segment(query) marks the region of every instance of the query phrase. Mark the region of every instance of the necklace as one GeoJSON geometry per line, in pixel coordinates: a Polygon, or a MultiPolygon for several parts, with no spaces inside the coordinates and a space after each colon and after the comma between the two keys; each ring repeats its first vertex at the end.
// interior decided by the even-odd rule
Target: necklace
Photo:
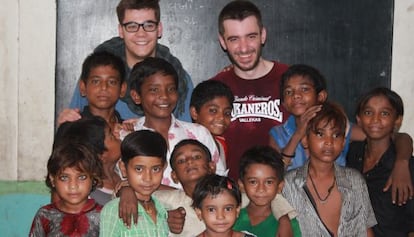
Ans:
{"type": "Polygon", "coordinates": [[[309,177],[313,188],[318,198],[320,203],[322,204],[326,204],[327,202],[327,200],[331,193],[335,185],[336,181],[336,177],[334,176],[333,182],[331,186],[328,189],[328,193],[325,198],[321,198],[321,197],[318,191],[310,174],[309,172],[309,177]]]}
{"type": "Polygon", "coordinates": [[[154,210],[153,211],[152,204],[153,206],[153,201],[151,197],[149,200],[143,200],[137,199],[138,201],[143,207],[147,214],[152,214],[154,210]]]}

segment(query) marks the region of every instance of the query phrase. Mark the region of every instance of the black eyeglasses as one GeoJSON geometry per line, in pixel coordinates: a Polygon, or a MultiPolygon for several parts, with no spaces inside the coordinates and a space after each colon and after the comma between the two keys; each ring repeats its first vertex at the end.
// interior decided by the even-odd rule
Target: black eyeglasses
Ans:
{"type": "Polygon", "coordinates": [[[139,24],[141,23],[133,22],[129,22],[122,24],[126,31],[131,33],[139,31],[139,29],[142,25],[143,30],[146,32],[152,32],[156,30],[158,25],[158,22],[150,21],[144,21],[146,22],[139,24]]]}

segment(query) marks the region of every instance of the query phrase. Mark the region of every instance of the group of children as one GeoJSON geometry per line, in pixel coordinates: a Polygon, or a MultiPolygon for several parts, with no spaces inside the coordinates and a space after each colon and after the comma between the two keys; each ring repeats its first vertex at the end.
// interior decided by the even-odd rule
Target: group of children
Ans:
{"type": "MultiPolygon", "coordinates": [[[[341,107],[327,101],[326,82],[318,70],[306,65],[292,65],[283,75],[281,85],[283,104],[292,116],[284,124],[272,129],[269,146],[246,147],[239,166],[239,180],[234,181],[227,177],[226,156],[227,148],[222,136],[230,122],[234,97],[229,87],[218,81],[210,80],[202,82],[195,88],[191,98],[190,111],[194,123],[180,121],[172,115],[178,99],[178,79],[174,68],[163,59],[149,57],[133,66],[130,77],[131,98],[144,112],[145,116],[127,123],[120,129],[122,119],[115,109],[116,100],[125,95],[124,66],[121,60],[109,52],[92,53],[84,62],[79,86],[81,94],[87,97],[89,104],[82,111],[82,119],[74,122],[65,122],[60,125],[56,134],[52,153],[48,161],[46,183],[53,193],[53,203],[40,208],[33,221],[30,236],[168,236],[222,236],[276,236],[278,231],[292,236],[373,236],[406,236],[414,227],[414,204],[407,196],[402,198],[401,205],[394,205],[396,198],[390,190],[384,193],[383,189],[392,173],[397,154],[395,134],[402,122],[403,108],[401,98],[394,92],[385,88],[375,89],[363,96],[357,107],[357,125],[350,124],[341,107]],[[280,196],[281,191],[293,208],[280,196]],[[358,170],[343,168],[345,164],[358,170]],[[113,198],[114,192],[121,198],[113,198]],[[119,131],[122,142],[117,138],[119,131]],[[290,170],[285,177],[285,169],[290,170]],[[131,214],[135,223],[131,224],[131,214]]],[[[413,159],[404,161],[413,172],[413,159]]]]}

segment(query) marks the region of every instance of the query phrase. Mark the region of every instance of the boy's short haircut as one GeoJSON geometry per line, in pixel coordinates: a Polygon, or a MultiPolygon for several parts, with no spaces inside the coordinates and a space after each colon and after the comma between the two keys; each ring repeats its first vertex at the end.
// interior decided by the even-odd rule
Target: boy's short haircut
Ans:
{"type": "Polygon", "coordinates": [[[67,143],[71,141],[76,141],[80,143],[90,145],[96,154],[101,155],[107,150],[105,146],[105,129],[108,125],[106,121],[102,117],[96,116],[89,117],[83,117],[76,121],[70,122],[66,122],[59,126],[54,139],[53,148],[57,146],[62,143],[67,143]]]}
{"type": "Polygon", "coordinates": [[[202,106],[206,103],[218,97],[226,97],[231,107],[233,107],[234,96],[230,88],[225,84],[219,81],[215,80],[207,80],[198,84],[194,89],[191,96],[190,105],[195,108],[198,113],[202,106]]]}
{"type": "Polygon", "coordinates": [[[198,147],[204,152],[208,162],[210,162],[212,159],[210,151],[204,144],[197,140],[193,139],[184,139],[182,140],[176,144],[171,154],[170,159],[170,166],[173,171],[174,169],[174,162],[177,155],[176,152],[177,154],[178,149],[186,145],[193,145],[198,147]]]}
{"type": "Polygon", "coordinates": [[[166,76],[172,76],[174,80],[176,86],[178,89],[178,75],[175,69],[170,63],[165,60],[161,58],[147,57],[142,61],[135,64],[131,71],[130,76],[130,89],[135,91],[139,94],[141,94],[141,87],[147,78],[155,74],[159,73],[166,76]]]}
{"type": "Polygon", "coordinates": [[[266,145],[264,146],[255,146],[249,149],[244,152],[241,158],[240,163],[239,175],[240,179],[243,179],[246,173],[247,168],[251,165],[256,164],[261,164],[266,165],[272,168],[275,172],[277,178],[279,182],[284,180],[285,166],[281,154],[271,147],[266,145]]]}
{"type": "Polygon", "coordinates": [[[241,21],[247,18],[247,17],[254,16],[257,20],[260,30],[263,28],[263,25],[261,13],[259,9],[256,5],[249,1],[241,0],[237,0],[239,1],[232,1],[225,6],[224,7],[221,11],[219,15],[218,22],[218,27],[220,35],[224,35],[225,31],[223,23],[226,20],[236,20],[241,21]]]}
{"type": "Polygon", "coordinates": [[[280,90],[282,93],[282,102],[284,98],[284,94],[283,92],[285,88],[285,85],[288,80],[294,76],[301,76],[311,81],[317,94],[322,91],[327,89],[327,85],[325,77],[315,68],[311,66],[303,64],[294,64],[296,65],[291,65],[282,75],[281,79],[280,90]]]}
{"type": "Polygon", "coordinates": [[[160,11],[159,0],[121,0],[118,5],[116,9],[119,24],[123,24],[125,22],[123,22],[125,15],[125,11],[128,10],[133,10],[150,9],[154,10],[157,22],[160,22],[160,11]]]}
{"type": "Polygon", "coordinates": [[[396,112],[396,116],[403,116],[404,112],[404,107],[402,98],[394,91],[390,90],[389,88],[381,87],[377,87],[363,94],[358,101],[356,111],[356,115],[359,115],[362,111],[368,102],[372,97],[380,96],[384,96],[389,102],[395,110],[396,112]]]}
{"type": "Polygon", "coordinates": [[[93,186],[91,191],[102,184],[103,173],[103,169],[102,162],[98,155],[90,145],[82,143],[75,141],[69,141],[67,142],[59,143],[54,148],[51,154],[47,163],[47,169],[46,184],[51,190],[55,189],[49,178],[49,176],[57,177],[65,168],[75,168],[80,171],[88,173],[91,177],[92,182],[93,186]]]}
{"type": "Polygon", "coordinates": [[[126,164],[132,159],[137,156],[146,156],[159,157],[164,164],[166,162],[167,144],[165,140],[162,135],[157,132],[149,130],[139,130],[131,133],[127,135],[124,139],[121,144],[121,152],[122,158],[121,156],[122,161],[126,164]]]}
{"type": "Polygon", "coordinates": [[[241,193],[239,188],[237,184],[230,178],[225,176],[221,176],[216,174],[211,174],[213,175],[208,175],[204,177],[198,181],[195,188],[193,192],[192,198],[193,200],[192,207],[201,209],[201,206],[204,199],[209,195],[215,196],[226,190],[235,198],[238,207],[241,205],[241,193]]]}
{"type": "Polygon", "coordinates": [[[112,66],[119,73],[120,85],[125,81],[126,72],[125,71],[125,65],[122,59],[115,55],[111,53],[104,51],[100,51],[98,52],[94,52],[91,54],[87,56],[82,65],[82,70],[80,78],[86,85],[91,70],[97,67],[102,66],[112,66]]]}
{"type": "Polygon", "coordinates": [[[341,136],[345,136],[346,129],[348,120],[345,113],[343,109],[340,105],[330,102],[325,102],[322,106],[321,110],[316,113],[315,117],[310,120],[308,124],[306,133],[307,135],[311,132],[317,132],[318,126],[324,127],[330,125],[338,129],[341,136]]]}

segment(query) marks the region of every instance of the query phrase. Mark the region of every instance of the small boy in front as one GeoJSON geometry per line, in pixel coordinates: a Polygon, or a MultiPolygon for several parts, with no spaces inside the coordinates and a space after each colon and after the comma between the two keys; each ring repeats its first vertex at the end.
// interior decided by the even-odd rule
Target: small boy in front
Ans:
{"type": "MultiPolygon", "coordinates": [[[[366,180],[371,201],[378,223],[373,229],[376,237],[407,237],[409,232],[414,232],[414,200],[409,199],[404,205],[396,205],[392,203],[391,191],[384,192],[383,188],[388,178],[391,174],[395,161],[395,146],[392,139],[392,135],[402,124],[404,110],[402,98],[395,92],[387,88],[380,87],[372,90],[362,96],[359,101],[357,106],[356,115],[358,125],[363,129],[367,136],[365,141],[351,143],[347,159],[347,166],[354,168],[361,172],[366,180]]],[[[410,159],[408,165],[411,171],[414,171],[414,159],[410,159]]],[[[414,182],[413,173],[411,177],[411,182],[414,182]]]]}
{"type": "Polygon", "coordinates": [[[121,144],[122,161],[120,165],[121,172],[128,180],[130,188],[134,190],[138,204],[138,212],[139,220],[137,225],[132,225],[129,229],[118,216],[119,210],[119,198],[112,200],[105,205],[101,213],[100,232],[100,236],[104,237],[123,236],[168,236],[167,212],[157,199],[152,196],[153,192],[161,185],[161,181],[163,177],[163,172],[166,166],[166,159],[167,145],[165,140],[159,133],[148,130],[142,130],[133,132],[126,136],[121,144]]]}
{"type": "Polygon", "coordinates": [[[195,87],[191,96],[190,105],[190,114],[194,122],[202,125],[208,129],[214,137],[219,148],[220,156],[222,160],[226,160],[228,151],[225,139],[222,135],[230,125],[232,116],[231,113],[233,108],[234,96],[230,88],[225,84],[219,81],[212,80],[208,80],[200,83],[195,87]]]}
{"type": "MultiPolygon", "coordinates": [[[[238,183],[240,187],[246,194],[250,201],[248,205],[240,210],[240,214],[233,228],[238,231],[247,231],[261,237],[275,237],[279,226],[279,223],[272,213],[271,202],[282,189],[284,184],[284,164],[281,155],[275,150],[269,146],[255,146],[246,151],[241,157],[239,173],[240,172],[238,183]]],[[[291,222],[293,232],[293,236],[297,237],[301,236],[299,225],[295,217],[291,222]]]]}
{"type": "Polygon", "coordinates": [[[302,235],[311,237],[318,236],[333,236],[337,237],[348,236],[374,236],[371,228],[377,224],[370,200],[365,180],[359,172],[354,169],[338,166],[335,161],[343,149],[345,142],[345,132],[347,120],[342,108],[332,103],[324,103],[318,113],[309,121],[303,143],[309,150],[309,159],[305,165],[286,174],[283,193],[286,198],[298,212],[298,219],[302,235]]]}
{"type": "Polygon", "coordinates": [[[79,82],[79,88],[81,96],[87,98],[88,104],[80,111],[77,109],[65,109],[59,114],[58,121],[58,125],[59,125],[67,121],[74,121],[79,119],[82,117],[89,117],[93,115],[103,117],[113,130],[116,124],[122,123],[122,119],[119,113],[114,109],[119,98],[124,96],[126,92],[126,84],[124,80],[125,76],[125,67],[122,59],[110,53],[104,51],[102,52],[95,52],[87,56],[82,65],[82,70],[79,82]]]}

